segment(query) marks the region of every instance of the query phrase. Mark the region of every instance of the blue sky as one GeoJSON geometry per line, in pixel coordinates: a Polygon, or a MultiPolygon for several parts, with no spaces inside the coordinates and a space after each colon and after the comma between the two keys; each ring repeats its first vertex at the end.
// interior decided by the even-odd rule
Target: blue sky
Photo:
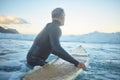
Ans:
{"type": "MultiPolygon", "coordinates": [[[[120,31],[120,0],[0,0],[0,14],[9,15],[20,17],[26,20],[31,23],[32,27],[28,27],[28,29],[30,28],[31,33],[37,33],[47,24],[45,23],[51,22],[51,12],[54,8],[58,7],[62,7],[65,11],[66,17],[65,21],[65,25],[62,27],[61,27],[63,31],[63,34],[82,34],[91,32],[95,31],[106,32],[116,32],[120,31]]],[[[19,27],[22,28],[24,27],[19,27]]]]}

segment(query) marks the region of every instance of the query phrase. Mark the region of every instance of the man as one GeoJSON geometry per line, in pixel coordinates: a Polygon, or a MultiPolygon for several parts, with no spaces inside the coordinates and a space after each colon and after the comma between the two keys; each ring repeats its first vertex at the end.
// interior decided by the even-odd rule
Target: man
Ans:
{"type": "Polygon", "coordinates": [[[64,25],[64,19],[65,21],[64,17],[65,18],[64,10],[60,8],[57,8],[53,10],[52,13],[52,22],[47,24],[45,28],[39,33],[34,41],[34,42],[31,48],[28,53],[27,58],[27,62],[29,65],[35,67],[33,66],[38,66],[38,65],[42,66],[46,64],[45,60],[46,60],[51,53],[71,63],[75,65],[76,67],[84,69],[86,68],[84,64],[79,62],[76,60],[70,55],[61,47],[59,39],[61,35],[61,31],[60,26],[64,25]]]}

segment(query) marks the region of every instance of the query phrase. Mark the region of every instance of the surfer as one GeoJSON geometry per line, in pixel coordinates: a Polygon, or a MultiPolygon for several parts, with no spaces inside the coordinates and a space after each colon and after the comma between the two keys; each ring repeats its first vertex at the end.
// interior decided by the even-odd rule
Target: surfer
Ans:
{"type": "Polygon", "coordinates": [[[27,64],[33,67],[36,66],[45,66],[43,65],[47,64],[46,60],[51,53],[71,63],[75,65],[76,67],[81,68],[85,70],[86,68],[84,64],[85,63],[81,63],[79,62],[70,55],[61,47],[59,39],[61,35],[61,31],[60,26],[64,25],[65,15],[64,10],[61,8],[57,8],[53,10],[52,13],[52,22],[47,24],[43,30],[38,34],[34,41],[34,42],[27,55],[27,64]]]}

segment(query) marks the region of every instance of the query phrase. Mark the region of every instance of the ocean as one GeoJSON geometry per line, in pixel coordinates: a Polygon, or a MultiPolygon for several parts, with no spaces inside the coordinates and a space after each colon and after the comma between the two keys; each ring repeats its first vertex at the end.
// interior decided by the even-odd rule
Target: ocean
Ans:
{"type": "MultiPolygon", "coordinates": [[[[82,45],[86,50],[89,55],[89,65],[87,66],[87,70],[82,72],[76,79],[77,80],[120,80],[120,44],[116,44],[102,43],[84,43],[72,41],[70,42],[64,41],[66,42],[61,41],[61,44],[64,49],[69,52],[76,47],[80,45],[82,45]]],[[[17,38],[10,38],[10,35],[9,38],[4,38],[3,34],[1,39],[0,37],[0,80],[21,80],[21,78],[25,75],[28,70],[26,67],[26,57],[27,53],[31,46],[33,42],[33,39],[27,38],[29,39],[24,39],[24,36],[17,38]]],[[[53,55],[52,54],[49,58],[53,57],[53,55]]],[[[20,37],[20,34],[19,35],[20,37]]]]}

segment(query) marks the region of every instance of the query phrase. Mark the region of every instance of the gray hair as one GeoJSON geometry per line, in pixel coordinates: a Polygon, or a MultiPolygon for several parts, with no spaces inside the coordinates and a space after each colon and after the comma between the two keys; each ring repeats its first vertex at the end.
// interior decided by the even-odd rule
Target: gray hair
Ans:
{"type": "Polygon", "coordinates": [[[65,11],[61,8],[55,8],[52,12],[52,18],[57,18],[61,16],[64,12],[65,11]]]}

